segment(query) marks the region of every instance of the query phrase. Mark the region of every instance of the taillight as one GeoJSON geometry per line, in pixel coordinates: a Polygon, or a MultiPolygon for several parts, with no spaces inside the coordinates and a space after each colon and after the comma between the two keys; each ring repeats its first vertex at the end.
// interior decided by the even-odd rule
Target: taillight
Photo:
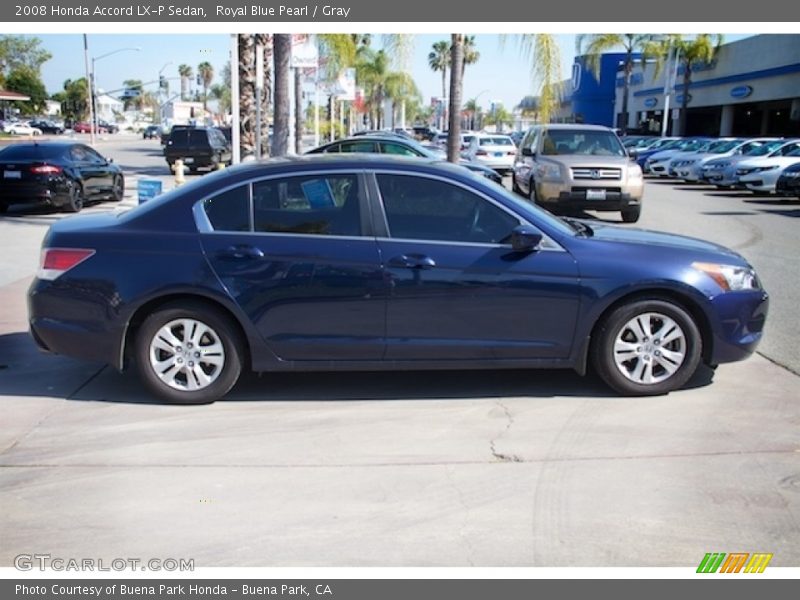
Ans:
{"type": "Polygon", "coordinates": [[[515,156],[516,155],[516,151],[509,151],[508,150],[507,155],[511,156],[515,156]]]}
{"type": "Polygon", "coordinates": [[[482,149],[478,149],[476,152],[476,155],[480,156],[484,156],[488,155],[487,151],[486,151],[482,149]]]}
{"type": "Polygon", "coordinates": [[[95,250],[88,249],[46,248],[42,250],[40,267],[37,276],[39,279],[48,280],[54,280],[67,271],[73,268],[90,257],[95,254],[95,250]]]}
{"type": "Polygon", "coordinates": [[[62,168],[57,166],[49,165],[39,165],[30,167],[30,172],[34,174],[53,175],[62,173],[62,168]]]}

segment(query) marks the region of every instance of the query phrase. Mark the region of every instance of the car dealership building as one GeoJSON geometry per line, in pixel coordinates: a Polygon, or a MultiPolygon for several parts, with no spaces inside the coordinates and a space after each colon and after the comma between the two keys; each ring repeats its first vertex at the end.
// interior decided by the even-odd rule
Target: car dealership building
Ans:
{"type": "MultiPolygon", "coordinates": [[[[688,93],[686,135],[748,136],[768,135],[781,136],[800,136],[800,34],[769,34],[754,36],[723,45],[713,63],[694,66],[688,93]]],[[[576,58],[571,81],[572,93],[560,112],[570,112],[573,121],[621,127],[623,89],[622,64],[625,54],[603,54],[599,79],[587,67],[583,56],[576,58]]],[[[665,84],[669,76],[669,132],[679,132],[680,108],[683,94],[683,68],[664,69],[656,76],[655,63],[642,65],[638,59],[630,80],[627,129],[660,133],[666,100],[665,84]]]]}

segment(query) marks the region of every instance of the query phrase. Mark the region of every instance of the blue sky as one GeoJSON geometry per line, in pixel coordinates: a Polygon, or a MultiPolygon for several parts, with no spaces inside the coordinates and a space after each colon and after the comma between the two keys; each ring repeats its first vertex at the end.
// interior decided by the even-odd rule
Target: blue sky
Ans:
{"type": "MultiPolygon", "coordinates": [[[[120,89],[125,79],[138,79],[145,82],[156,81],[162,68],[165,76],[176,79],[170,82],[170,91],[174,93],[179,90],[177,70],[179,64],[189,64],[195,69],[200,62],[207,61],[214,66],[217,82],[225,63],[229,60],[230,36],[226,34],[138,34],[134,35],[112,34],[89,34],[89,56],[97,57],[124,48],[140,47],[139,51],[122,51],[96,61],[97,86],[105,90],[120,89]]],[[[477,64],[468,67],[465,76],[464,100],[477,97],[481,106],[488,107],[491,101],[500,100],[509,108],[517,104],[521,98],[536,91],[530,76],[530,62],[523,57],[513,36],[508,36],[504,48],[497,34],[478,34],[476,38],[476,46],[481,55],[477,64]]],[[[52,93],[62,89],[64,80],[84,76],[83,37],[79,34],[38,35],[54,57],[42,67],[43,79],[48,91],[52,93]]],[[[441,96],[441,73],[434,73],[428,66],[427,57],[433,43],[442,39],[449,39],[449,33],[415,36],[411,72],[427,103],[431,96],[441,96]]],[[[568,78],[575,55],[575,35],[557,35],[561,51],[562,77],[568,78]]],[[[373,42],[374,47],[381,47],[380,35],[374,35],[373,42]]],[[[726,41],[741,39],[742,35],[726,36],[726,41]]]]}

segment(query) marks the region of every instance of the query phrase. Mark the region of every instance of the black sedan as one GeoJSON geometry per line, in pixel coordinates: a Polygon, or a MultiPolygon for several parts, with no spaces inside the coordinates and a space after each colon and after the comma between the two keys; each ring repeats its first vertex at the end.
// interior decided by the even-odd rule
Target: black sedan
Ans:
{"type": "MultiPolygon", "coordinates": [[[[335,141],[310,150],[305,154],[336,153],[376,153],[399,156],[417,157],[431,159],[441,159],[442,155],[424,147],[418,142],[393,133],[382,135],[369,133],[364,135],[335,141]]],[[[495,170],[480,164],[463,159],[459,159],[459,165],[502,185],[502,178],[495,170]]]]}
{"type": "Polygon", "coordinates": [[[157,125],[151,125],[142,131],[142,135],[143,139],[154,139],[160,136],[161,131],[161,127],[157,125]]]}
{"type": "Polygon", "coordinates": [[[124,193],[124,179],[121,169],[109,159],[104,157],[90,147],[80,143],[61,141],[18,143],[6,147],[0,153],[0,213],[5,212],[11,204],[41,203],[69,212],[79,212],[85,201],[99,199],[122,200],[124,193]]]}
{"type": "Polygon", "coordinates": [[[39,129],[42,133],[47,134],[54,134],[59,135],[64,133],[65,129],[61,126],[51,121],[45,120],[34,120],[29,122],[29,126],[39,129]]]}
{"type": "Polygon", "coordinates": [[[627,395],[661,395],[684,385],[701,362],[712,365],[746,359],[760,343],[769,301],[752,267],[739,254],[703,240],[555,217],[470,171],[444,162],[361,154],[309,156],[248,163],[214,172],[119,215],[101,213],[60,220],[50,227],[42,247],[41,265],[28,296],[30,332],[43,350],[111,364],[120,369],[135,365],[148,390],[170,402],[207,403],[228,393],[242,372],[346,370],[520,368],[571,368],[583,374],[590,364],[613,389],[627,395]]]}
{"type": "Polygon", "coordinates": [[[796,197],[800,198],[800,162],[784,169],[777,181],[776,186],[776,194],[781,196],[796,197]]]}

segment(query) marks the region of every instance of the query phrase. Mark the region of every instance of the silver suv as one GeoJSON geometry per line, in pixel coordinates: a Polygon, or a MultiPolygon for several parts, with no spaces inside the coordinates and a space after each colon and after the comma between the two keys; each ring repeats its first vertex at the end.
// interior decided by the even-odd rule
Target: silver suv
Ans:
{"type": "Polygon", "coordinates": [[[550,124],[531,127],[521,141],[515,161],[512,178],[512,189],[554,213],[575,210],[620,211],[624,222],[636,222],[640,216],[644,182],[641,169],[629,156],[614,131],[603,126],[568,124],[550,124]]]}

